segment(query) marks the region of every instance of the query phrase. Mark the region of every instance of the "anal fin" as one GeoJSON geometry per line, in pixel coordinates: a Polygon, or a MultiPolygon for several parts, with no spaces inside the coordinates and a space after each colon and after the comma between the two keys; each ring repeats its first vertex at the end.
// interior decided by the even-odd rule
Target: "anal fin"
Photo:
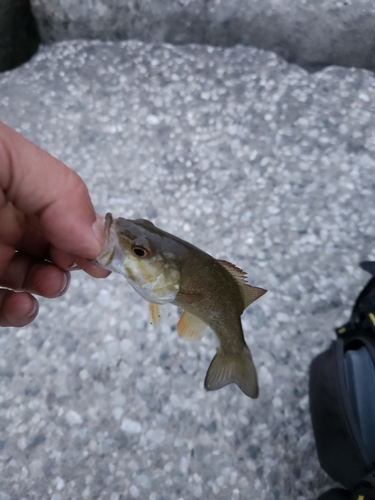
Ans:
{"type": "Polygon", "coordinates": [[[196,341],[200,340],[203,336],[207,325],[200,319],[188,312],[184,311],[181,316],[177,325],[177,331],[180,338],[191,341],[196,341]]]}

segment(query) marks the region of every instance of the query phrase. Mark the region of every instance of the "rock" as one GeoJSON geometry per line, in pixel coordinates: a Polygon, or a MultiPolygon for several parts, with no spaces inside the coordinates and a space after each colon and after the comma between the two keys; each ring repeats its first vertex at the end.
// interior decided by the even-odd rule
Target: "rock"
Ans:
{"type": "Polygon", "coordinates": [[[59,491],[60,491],[64,488],[65,484],[65,481],[61,477],[57,477],[55,480],[56,489],[59,491]]]}
{"type": "Polygon", "coordinates": [[[30,59],[38,49],[39,43],[39,35],[37,27],[30,8],[30,0],[2,0],[0,3],[0,72],[10,70],[30,59]]]}
{"type": "Polygon", "coordinates": [[[260,48],[274,51],[287,60],[314,71],[330,65],[352,66],[375,69],[375,56],[372,49],[375,39],[373,27],[375,20],[375,14],[371,0],[340,2],[336,0],[307,0],[302,2],[298,0],[253,0],[234,0],[230,2],[223,0],[213,0],[208,3],[208,12],[209,26],[207,30],[207,40],[213,45],[232,46],[236,44],[251,45],[260,48]]]}
{"type": "Polygon", "coordinates": [[[124,338],[120,343],[120,347],[123,352],[132,352],[130,351],[134,348],[134,344],[131,339],[124,338]]]}
{"type": "Polygon", "coordinates": [[[97,297],[97,300],[102,307],[104,307],[104,308],[109,306],[111,302],[111,298],[110,295],[106,289],[101,289],[97,297]]]}
{"type": "Polygon", "coordinates": [[[107,1],[99,0],[77,2],[73,0],[32,0],[32,8],[38,23],[43,41],[49,43],[59,40],[81,38],[96,38],[104,40],[115,39],[140,39],[160,42],[165,41],[172,43],[185,43],[189,42],[200,43],[205,42],[205,6],[203,0],[184,0],[180,2],[166,2],[162,0],[143,0],[139,1],[131,0],[120,1],[116,0],[107,1]]]}
{"type": "Polygon", "coordinates": [[[131,485],[131,487],[129,489],[130,496],[133,498],[139,498],[140,494],[139,490],[135,485],[131,485]]]}
{"type": "Polygon", "coordinates": [[[151,486],[151,481],[149,477],[145,474],[141,474],[136,477],[136,481],[139,486],[145,489],[149,489],[151,486]]]}
{"type": "Polygon", "coordinates": [[[121,425],[121,430],[127,433],[132,434],[137,434],[141,432],[142,431],[142,427],[140,423],[131,419],[124,419],[121,425]]]}
{"type": "Polygon", "coordinates": [[[83,421],[81,416],[76,412],[74,410],[70,410],[66,413],[65,418],[67,422],[70,426],[81,425],[83,421]]]}
{"type": "Polygon", "coordinates": [[[115,407],[112,411],[112,414],[116,421],[120,420],[124,412],[124,410],[123,409],[119,407],[115,407]]]}
{"type": "Polygon", "coordinates": [[[345,1],[331,0],[283,0],[214,0],[185,0],[178,2],[167,2],[160,0],[113,0],[109,1],[97,0],[31,0],[43,41],[49,43],[68,39],[81,38],[109,40],[130,39],[178,44],[187,43],[202,43],[221,46],[248,45],[274,51],[287,60],[314,71],[332,64],[375,69],[375,55],[373,49],[375,41],[375,14],[372,0],[345,1]]]}
{"type": "Polygon", "coordinates": [[[30,442],[27,447],[28,450],[31,450],[35,448],[39,445],[43,443],[46,439],[45,435],[41,432],[34,436],[30,442]]]}
{"type": "Polygon", "coordinates": [[[166,437],[166,433],[164,429],[152,429],[148,431],[147,430],[146,437],[147,439],[157,445],[159,445],[163,443],[166,437]]]}

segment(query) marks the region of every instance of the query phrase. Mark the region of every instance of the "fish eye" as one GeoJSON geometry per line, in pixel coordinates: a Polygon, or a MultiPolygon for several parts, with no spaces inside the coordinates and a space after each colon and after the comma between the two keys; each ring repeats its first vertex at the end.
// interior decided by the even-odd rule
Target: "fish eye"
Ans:
{"type": "Polygon", "coordinates": [[[133,253],[139,257],[148,257],[150,256],[150,252],[146,249],[141,247],[133,247],[133,253]]]}

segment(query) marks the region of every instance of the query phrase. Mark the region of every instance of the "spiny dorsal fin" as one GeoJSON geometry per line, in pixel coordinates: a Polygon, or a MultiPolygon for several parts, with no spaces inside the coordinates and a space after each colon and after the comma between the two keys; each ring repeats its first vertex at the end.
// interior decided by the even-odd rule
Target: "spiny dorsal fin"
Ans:
{"type": "Polygon", "coordinates": [[[223,260],[218,260],[219,263],[235,278],[239,285],[246,285],[247,283],[247,273],[233,264],[227,261],[223,260]]]}
{"type": "Polygon", "coordinates": [[[177,331],[180,338],[191,341],[196,341],[200,340],[203,336],[207,325],[200,319],[188,312],[184,311],[181,316],[177,325],[177,331]]]}
{"type": "Polygon", "coordinates": [[[244,271],[233,264],[227,261],[223,260],[217,260],[235,279],[240,287],[240,291],[244,302],[244,308],[248,307],[249,305],[263,295],[267,290],[257,287],[252,286],[247,283],[247,275],[244,271]]]}
{"type": "Polygon", "coordinates": [[[247,274],[241,269],[230,262],[223,260],[218,260],[218,263],[222,265],[230,273],[240,286],[240,290],[243,300],[245,309],[256,300],[260,297],[265,294],[267,290],[263,288],[259,288],[256,286],[252,286],[247,283],[247,274]]]}

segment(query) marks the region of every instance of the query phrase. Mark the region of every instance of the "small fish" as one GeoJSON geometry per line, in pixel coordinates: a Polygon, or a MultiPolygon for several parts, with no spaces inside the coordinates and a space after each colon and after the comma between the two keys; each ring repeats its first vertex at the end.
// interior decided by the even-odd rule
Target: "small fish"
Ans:
{"type": "Polygon", "coordinates": [[[100,267],[122,274],[139,294],[149,302],[151,320],[157,324],[160,316],[160,304],[171,303],[184,310],[177,325],[177,331],[180,337],[190,340],[197,340],[201,339],[207,326],[211,328],[219,339],[220,345],[208,369],[205,379],[205,388],[210,391],[219,389],[227,384],[236,383],[247,396],[254,398],[258,397],[258,385],[256,371],[249,348],[245,342],[240,318],[245,308],[267,291],[247,284],[245,273],[234,265],[226,261],[216,259],[189,243],[156,227],[152,222],[144,219],[131,220],[122,218],[114,219],[109,212],[106,216],[106,243],[96,262],[100,267]]]}

